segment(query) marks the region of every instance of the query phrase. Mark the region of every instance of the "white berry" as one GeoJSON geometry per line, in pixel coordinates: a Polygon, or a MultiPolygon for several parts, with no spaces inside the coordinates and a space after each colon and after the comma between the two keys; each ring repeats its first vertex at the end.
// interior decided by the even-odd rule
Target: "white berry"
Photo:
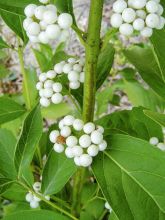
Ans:
{"type": "Polygon", "coordinates": [[[64,124],[68,126],[74,125],[73,124],[73,123],[75,119],[72,115],[68,115],[66,116],[65,116],[63,120],[64,120],[64,124]]]}
{"type": "Polygon", "coordinates": [[[57,138],[60,134],[58,130],[53,130],[52,132],[51,130],[51,134],[50,132],[49,138],[52,143],[56,143],[57,138]]]}
{"type": "Polygon", "coordinates": [[[44,97],[43,96],[40,100],[40,102],[41,106],[46,107],[47,107],[51,104],[50,103],[49,99],[48,99],[44,97]]]}
{"type": "Polygon", "coordinates": [[[78,119],[74,120],[73,124],[73,128],[77,131],[81,131],[83,129],[84,123],[82,120],[78,119]]]}
{"type": "Polygon", "coordinates": [[[43,83],[42,82],[38,82],[36,85],[36,89],[39,90],[41,90],[43,87],[43,83]]]}
{"type": "Polygon", "coordinates": [[[28,17],[33,17],[35,12],[35,10],[37,6],[34,4],[30,4],[27,6],[26,7],[24,11],[25,15],[28,17]]]}
{"type": "Polygon", "coordinates": [[[46,73],[47,78],[52,79],[56,77],[56,75],[55,71],[51,70],[46,73]]]}
{"type": "Polygon", "coordinates": [[[151,37],[153,33],[153,32],[152,28],[146,27],[141,31],[141,35],[146,38],[151,37]]]}
{"type": "Polygon", "coordinates": [[[91,157],[95,157],[98,153],[99,151],[98,146],[94,145],[90,145],[87,150],[87,152],[91,157]]]}
{"type": "Polygon", "coordinates": [[[53,91],[57,93],[60,93],[62,90],[62,84],[58,82],[56,83],[54,83],[53,86],[53,91]]]}
{"type": "Polygon", "coordinates": [[[95,124],[91,122],[89,122],[85,124],[83,128],[84,132],[87,134],[88,134],[92,133],[95,129],[95,124]]]}
{"type": "Polygon", "coordinates": [[[132,4],[133,8],[137,9],[141,9],[145,7],[146,3],[146,0],[133,0],[132,4]]]}
{"type": "Polygon", "coordinates": [[[149,141],[150,144],[152,145],[156,145],[160,142],[159,141],[157,137],[151,137],[149,141]]]}
{"type": "Polygon", "coordinates": [[[87,154],[84,154],[80,156],[80,162],[81,166],[86,167],[90,166],[92,163],[92,157],[87,154]]]}
{"type": "Polygon", "coordinates": [[[155,14],[149,14],[146,18],[146,25],[150,28],[156,28],[158,26],[159,22],[159,16],[155,14]]]}
{"type": "Polygon", "coordinates": [[[44,12],[43,16],[43,20],[48,24],[52,24],[56,22],[57,18],[57,14],[53,11],[52,10],[48,10],[44,12]]]}
{"type": "Polygon", "coordinates": [[[158,143],[157,146],[160,150],[165,151],[165,144],[163,143],[158,143]]]}
{"type": "Polygon", "coordinates": [[[123,22],[123,20],[121,14],[118,14],[116,13],[112,15],[111,18],[111,23],[112,27],[117,28],[119,28],[123,22]]]}
{"type": "Polygon", "coordinates": [[[63,68],[63,72],[67,74],[72,70],[72,64],[68,63],[66,64],[65,64],[63,68]]]}
{"type": "Polygon", "coordinates": [[[100,132],[96,130],[97,131],[93,131],[91,134],[91,139],[94,144],[100,144],[103,140],[103,136],[100,132]]]}
{"type": "Polygon", "coordinates": [[[65,154],[67,157],[68,158],[73,158],[74,157],[73,152],[71,147],[67,147],[65,150],[65,154]]]}
{"type": "Polygon", "coordinates": [[[33,200],[30,202],[30,207],[33,208],[34,208],[34,209],[39,207],[39,203],[37,201],[33,200]]]}
{"type": "Polygon", "coordinates": [[[81,166],[80,157],[74,157],[74,161],[77,166],[81,166]]]}
{"type": "Polygon", "coordinates": [[[115,1],[115,3],[113,5],[113,11],[117,13],[122,13],[125,8],[127,8],[127,3],[123,0],[119,0],[115,1]]]}
{"type": "Polygon", "coordinates": [[[126,36],[130,36],[133,32],[133,26],[129,24],[125,23],[121,25],[119,30],[121,34],[122,34],[126,36]]]}
{"type": "Polygon", "coordinates": [[[67,13],[62,13],[58,18],[58,22],[59,26],[63,29],[68,29],[72,26],[73,20],[71,15],[67,13]]]}
{"type": "Polygon", "coordinates": [[[52,25],[48,25],[46,29],[46,34],[49,39],[57,39],[60,35],[61,31],[58,25],[54,24],[50,24],[52,25]]]}
{"type": "Polygon", "coordinates": [[[33,185],[33,187],[34,191],[39,192],[41,189],[41,183],[39,182],[35,182],[33,185]]]}
{"type": "Polygon", "coordinates": [[[72,149],[74,157],[78,157],[82,155],[83,153],[83,149],[79,146],[74,146],[72,149]]]}
{"type": "Polygon", "coordinates": [[[143,10],[137,10],[136,13],[137,17],[138,17],[144,20],[146,17],[146,12],[143,10]]]}
{"type": "Polygon", "coordinates": [[[31,18],[26,18],[25,20],[24,18],[23,25],[24,28],[27,32],[28,27],[33,21],[31,18]]]}
{"type": "Polygon", "coordinates": [[[104,139],[98,146],[99,147],[99,151],[104,151],[107,147],[107,143],[104,139]]]}
{"type": "Polygon", "coordinates": [[[27,193],[25,198],[27,202],[31,202],[33,199],[33,195],[30,191],[29,193],[27,193]]]}
{"type": "Polygon", "coordinates": [[[66,140],[66,145],[69,147],[73,147],[77,145],[78,141],[76,137],[74,136],[69,136],[66,140]]]}
{"type": "Polygon", "coordinates": [[[48,44],[49,42],[49,38],[47,36],[46,32],[43,31],[41,32],[40,33],[38,36],[40,42],[44,44],[48,44]]]}
{"type": "Polygon", "coordinates": [[[46,10],[44,6],[38,6],[35,10],[35,17],[40,20],[44,19],[43,18],[43,15],[45,11],[46,10]]]}
{"type": "Polygon", "coordinates": [[[80,82],[78,81],[73,81],[69,83],[69,87],[74,90],[79,88],[80,86],[80,82]]]}
{"type": "Polygon", "coordinates": [[[38,197],[34,195],[33,197],[34,201],[39,202],[42,200],[38,197]]]}
{"type": "Polygon", "coordinates": [[[79,76],[78,72],[74,71],[70,71],[68,75],[69,82],[70,81],[74,81],[74,82],[79,80],[79,76]]]}
{"type": "Polygon", "coordinates": [[[85,134],[83,135],[79,138],[79,143],[81,147],[86,148],[90,146],[91,144],[91,137],[89,135],[85,134]]]}
{"type": "Polygon", "coordinates": [[[39,80],[42,82],[44,82],[47,78],[46,74],[45,73],[41,73],[39,76],[39,80]]]}
{"type": "Polygon", "coordinates": [[[54,104],[58,104],[62,102],[63,101],[63,97],[61,93],[57,93],[53,95],[51,99],[54,104]]]}
{"type": "Polygon", "coordinates": [[[66,126],[64,126],[61,130],[60,134],[64,137],[66,137],[70,136],[71,132],[71,131],[70,127],[66,126]]]}
{"type": "Polygon", "coordinates": [[[46,4],[50,1],[48,0],[39,0],[41,3],[46,4]]]}
{"type": "Polygon", "coordinates": [[[128,8],[124,9],[124,10],[122,14],[122,16],[123,20],[127,23],[130,23],[134,21],[136,16],[136,12],[131,8],[128,8]]]}
{"type": "Polygon", "coordinates": [[[146,8],[149,13],[154,13],[158,11],[158,4],[154,1],[150,0],[152,1],[148,1],[146,5],[146,8]]]}
{"type": "Polygon", "coordinates": [[[43,92],[44,96],[44,97],[48,98],[52,97],[53,93],[53,90],[50,88],[46,88],[46,90],[45,88],[43,92]]]}
{"type": "Polygon", "coordinates": [[[62,153],[64,150],[64,146],[61,144],[55,143],[53,147],[54,151],[58,153],[62,153]]]}
{"type": "Polygon", "coordinates": [[[138,19],[134,20],[133,25],[134,29],[139,31],[143,30],[145,24],[143,19],[139,18],[136,18],[138,19]]]}
{"type": "Polygon", "coordinates": [[[63,67],[65,63],[66,62],[62,62],[57,64],[54,66],[54,69],[57,74],[61,74],[63,71],[63,67]]]}
{"type": "Polygon", "coordinates": [[[27,28],[27,31],[29,35],[35,36],[39,34],[40,32],[40,26],[37,22],[33,22],[29,24],[27,28]]]}

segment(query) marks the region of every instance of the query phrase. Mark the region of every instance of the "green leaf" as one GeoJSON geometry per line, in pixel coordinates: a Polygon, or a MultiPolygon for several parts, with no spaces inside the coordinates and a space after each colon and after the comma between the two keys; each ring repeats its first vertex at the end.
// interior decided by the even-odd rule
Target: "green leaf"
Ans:
{"type": "Polygon", "coordinates": [[[46,108],[42,108],[41,113],[42,111],[42,116],[47,119],[56,119],[62,117],[66,115],[71,111],[71,107],[68,104],[64,103],[60,103],[62,104],[54,105],[53,104],[46,108]]]}
{"type": "Polygon", "coordinates": [[[10,70],[8,70],[4,64],[0,64],[0,80],[6,77],[11,73],[10,70]]]}
{"type": "Polygon", "coordinates": [[[93,171],[100,186],[107,200],[111,205],[116,214],[120,220],[135,220],[133,219],[142,220],[147,220],[156,219],[160,220],[165,218],[165,171],[164,173],[165,165],[165,154],[160,150],[156,148],[151,145],[146,141],[140,139],[125,135],[113,135],[111,138],[107,139],[109,147],[106,153],[99,156],[94,162],[93,167],[93,171]]]}
{"type": "Polygon", "coordinates": [[[109,220],[119,220],[115,213],[112,211],[110,215],[110,216],[109,220]]]}
{"type": "Polygon", "coordinates": [[[157,137],[161,140],[163,140],[163,136],[161,126],[160,126],[155,122],[146,116],[143,111],[145,109],[141,107],[138,108],[136,107],[131,110],[126,110],[114,113],[103,117],[96,122],[101,125],[105,128],[105,135],[107,136],[111,133],[115,133],[128,134],[132,136],[138,137],[142,139],[148,140],[152,137],[156,136],[157,137]]]}
{"type": "Polygon", "coordinates": [[[30,220],[28,219],[35,220],[68,220],[70,219],[66,217],[61,214],[56,213],[52,211],[42,210],[38,210],[34,211],[28,210],[30,211],[21,211],[14,214],[10,215],[4,217],[3,220],[30,220]]]}
{"type": "Polygon", "coordinates": [[[2,38],[1,36],[0,39],[0,49],[6,48],[10,47],[9,46],[2,38]]]}
{"type": "Polygon", "coordinates": [[[36,49],[33,49],[34,54],[38,63],[40,70],[43,72],[47,71],[51,69],[49,65],[48,64],[49,61],[48,60],[44,53],[43,53],[36,49]]]}
{"type": "Polygon", "coordinates": [[[165,81],[162,77],[162,73],[158,60],[153,53],[153,50],[150,48],[149,47],[143,48],[139,46],[134,46],[124,51],[125,56],[127,57],[130,62],[134,65],[145,82],[160,96],[164,99],[165,97],[165,81]]]}
{"type": "Polygon", "coordinates": [[[58,154],[53,151],[52,151],[50,155],[44,168],[42,176],[43,176],[42,185],[42,191],[44,194],[45,195],[49,195],[54,194],[60,191],[68,181],[73,174],[74,174],[76,170],[76,166],[74,165],[73,161],[67,158],[66,157],[66,156],[62,154],[58,154]]]}
{"type": "Polygon", "coordinates": [[[42,134],[42,120],[40,110],[41,109],[37,106],[29,113],[24,122],[20,137],[17,143],[16,148],[15,154],[14,161],[18,174],[18,178],[24,178],[25,180],[26,171],[29,170],[29,167],[36,149],[38,143],[42,134]]]}
{"type": "Polygon", "coordinates": [[[101,86],[109,74],[113,64],[115,51],[112,45],[113,44],[108,44],[103,50],[100,54],[98,59],[97,74],[97,89],[101,86]]]}
{"type": "Polygon", "coordinates": [[[153,112],[148,110],[144,110],[144,114],[146,115],[154,121],[158,123],[160,125],[165,127],[165,114],[157,113],[158,112],[153,112]]]}
{"type": "Polygon", "coordinates": [[[25,113],[25,109],[20,105],[14,101],[10,98],[4,97],[0,97],[0,124],[8,122],[13,120],[19,117],[25,113]]]}

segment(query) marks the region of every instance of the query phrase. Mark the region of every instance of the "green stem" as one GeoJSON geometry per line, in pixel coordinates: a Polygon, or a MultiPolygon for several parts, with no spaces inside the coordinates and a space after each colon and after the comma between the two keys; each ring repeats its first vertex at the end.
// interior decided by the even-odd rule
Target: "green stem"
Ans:
{"type": "MultiPolygon", "coordinates": [[[[91,0],[89,18],[88,28],[87,39],[85,44],[86,56],[86,65],[84,89],[83,111],[83,118],[84,122],[93,121],[94,113],[95,100],[96,84],[96,75],[98,58],[100,50],[100,34],[102,17],[102,13],[104,0],[91,0]]],[[[85,170],[86,169],[82,168],[77,171],[77,172],[74,179],[73,191],[72,212],[74,215],[79,216],[81,205],[81,193],[84,182],[85,174],[85,170]]]]}
{"type": "Polygon", "coordinates": [[[84,90],[83,111],[83,118],[85,122],[92,121],[93,121],[94,113],[95,102],[96,82],[96,75],[98,58],[100,50],[100,41],[101,43],[100,36],[101,24],[102,18],[102,14],[103,4],[104,0],[91,0],[88,29],[87,39],[86,46],[86,66],[85,77],[84,90]]]}
{"type": "Polygon", "coordinates": [[[24,62],[23,53],[23,49],[20,45],[18,48],[18,55],[20,63],[21,72],[23,76],[23,82],[26,98],[26,106],[29,111],[31,108],[31,103],[29,95],[28,96],[29,92],[27,83],[27,79],[26,72],[24,62]]]}

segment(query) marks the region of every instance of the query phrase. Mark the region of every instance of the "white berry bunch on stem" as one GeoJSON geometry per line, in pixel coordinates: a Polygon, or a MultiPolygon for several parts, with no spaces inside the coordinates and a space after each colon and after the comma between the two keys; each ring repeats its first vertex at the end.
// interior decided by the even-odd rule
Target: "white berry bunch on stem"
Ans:
{"type": "MultiPolygon", "coordinates": [[[[30,207],[34,209],[39,207],[39,202],[42,200],[38,197],[34,193],[30,192],[28,193],[27,193],[25,198],[27,202],[31,203],[30,204],[30,207]]],[[[41,189],[41,184],[40,182],[36,182],[33,184],[33,188],[36,194],[40,194],[41,195],[40,191],[41,189]]],[[[50,197],[49,196],[45,196],[46,201],[47,200],[50,200],[50,197]]]]}
{"type": "Polygon", "coordinates": [[[69,115],[63,118],[59,123],[59,130],[54,130],[51,132],[49,137],[51,142],[54,144],[54,148],[55,152],[60,153],[64,151],[67,158],[74,158],[74,161],[77,166],[87,167],[91,165],[94,157],[98,155],[99,151],[103,151],[107,148],[107,144],[105,140],[103,138],[104,128],[100,126],[96,126],[93,122],[84,123],[82,120],[74,118],[73,116],[69,115]]]}
{"type": "Polygon", "coordinates": [[[45,4],[46,5],[42,5],[38,6],[34,4],[31,4],[27,5],[24,11],[26,18],[23,23],[23,26],[28,36],[30,41],[34,43],[39,43],[47,44],[52,40],[58,40],[62,42],[67,40],[70,35],[69,33],[69,29],[71,28],[73,21],[72,17],[71,15],[67,13],[63,13],[58,16],[56,6],[52,4],[47,4],[49,2],[45,0],[45,1],[41,0],[40,2],[45,4]]]}
{"type": "Polygon", "coordinates": [[[162,16],[163,12],[163,8],[161,4],[160,5],[160,0],[118,0],[114,2],[113,7],[113,13],[111,17],[111,23],[112,27],[117,28],[119,28],[119,31],[122,35],[129,36],[136,32],[141,35],[141,36],[146,38],[151,37],[153,33],[153,29],[163,29],[163,28],[165,24],[165,18],[162,16]]]}

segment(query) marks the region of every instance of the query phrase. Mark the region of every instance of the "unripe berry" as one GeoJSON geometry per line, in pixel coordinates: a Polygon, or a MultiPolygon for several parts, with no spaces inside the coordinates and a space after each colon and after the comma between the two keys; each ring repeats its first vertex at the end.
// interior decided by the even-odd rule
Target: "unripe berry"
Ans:
{"type": "Polygon", "coordinates": [[[119,0],[115,1],[115,3],[113,5],[113,11],[116,13],[122,13],[124,9],[128,8],[127,7],[127,3],[123,0],[119,0]]]}
{"type": "Polygon", "coordinates": [[[33,17],[35,12],[35,10],[37,6],[34,4],[30,4],[26,6],[24,12],[27,17],[33,17]]]}
{"type": "Polygon", "coordinates": [[[153,32],[152,28],[146,27],[141,31],[141,34],[142,36],[147,38],[152,36],[153,32]]]}
{"type": "Polygon", "coordinates": [[[41,106],[46,107],[47,107],[51,104],[50,103],[49,99],[42,97],[40,100],[40,102],[41,106]]]}
{"type": "Polygon", "coordinates": [[[93,131],[91,134],[91,139],[94,144],[100,144],[103,140],[103,136],[100,132],[96,130],[97,131],[93,131]]]}
{"type": "Polygon", "coordinates": [[[74,90],[79,88],[80,86],[80,82],[78,81],[73,81],[69,83],[69,87],[74,90]]]}
{"type": "Polygon", "coordinates": [[[74,156],[72,150],[72,148],[71,147],[67,147],[65,150],[65,154],[67,157],[68,158],[73,158],[74,156]]]}
{"type": "Polygon", "coordinates": [[[62,153],[64,150],[64,146],[61,144],[55,143],[53,147],[54,151],[58,153],[62,153]]]}
{"type": "Polygon", "coordinates": [[[58,18],[58,22],[59,26],[63,29],[68,29],[72,26],[73,22],[72,16],[70,14],[66,13],[62,13],[58,18]]]}
{"type": "Polygon", "coordinates": [[[86,148],[90,146],[91,144],[91,137],[88,135],[85,134],[83,135],[79,138],[79,143],[81,147],[86,148]]]}
{"type": "Polygon", "coordinates": [[[35,36],[39,34],[40,32],[40,25],[38,23],[34,22],[33,22],[29,24],[27,28],[27,31],[29,35],[35,36]]]}
{"type": "Polygon", "coordinates": [[[33,195],[30,191],[29,193],[27,193],[25,198],[27,202],[31,202],[33,199],[33,195]]]}
{"type": "Polygon", "coordinates": [[[61,130],[60,134],[64,137],[66,137],[70,136],[71,132],[71,131],[70,127],[66,126],[64,126],[61,130]]]}
{"type": "Polygon", "coordinates": [[[90,166],[92,163],[92,157],[87,154],[84,154],[80,156],[80,162],[81,166],[86,167],[90,166]]]}
{"type": "Polygon", "coordinates": [[[98,146],[94,145],[90,145],[87,150],[87,152],[91,157],[95,157],[98,153],[99,151],[98,146]]]}
{"type": "Polygon", "coordinates": [[[133,32],[133,26],[129,24],[125,23],[121,25],[119,30],[121,34],[122,34],[126,36],[130,36],[133,32]]]}
{"type": "Polygon", "coordinates": [[[75,118],[71,115],[66,115],[68,116],[65,116],[63,120],[64,120],[64,124],[68,126],[72,126],[74,122],[75,118]]]}
{"type": "Polygon", "coordinates": [[[51,132],[49,136],[49,138],[52,143],[56,143],[57,139],[57,138],[60,134],[58,130],[55,130],[51,131],[51,132]]]}
{"type": "Polygon", "coordinates": [[[30,207],[33,208],[34,208],[34,209],[39,207],[39,203],[37,201],[33,200],[30,202],[30,207]]]}
{"type": "Polygon", "coordinates": [[[63,101],[63,97],[61,93],[57,93],[53,95],[51,99],[54,104],[58,104],[62,102],[63,101]]]}
{"type": "Polygon", "coordinates": [[[136,16],[136,12],[131,8],[128,8],[124,9],[124,10],[122,14],[122,16],[123,20],[127,23],[130,23],[134,21],[136,16]]]}
{"type": "Polygon", "coordinates": [[[66,145],[69,147],[73,147],[77,145],[78,141],[76,137],[74,136],[69,136],[66,140],[66,145]]]}
{"type": "Polygon", "coordinates": [[[62,90],[62,84],[58,82],[56,83],[54,83],[53,86],[53,91],[57,93],[60,93],[62,90]]]}
{"type": "Polygon", "coordinates": [[[36,182],[33,184],[33,188],[35,192],[39,192],[41,189],[41,183],[40,182],[36,182]]]}
{"type": "Polygon", "coordinates": [[[159,141],[157,137],[151,137],[149,141],[150,144],[152,145],[156,145],[160,142],[159,141]]]}
{"type": "Polygon", "coordinates": [[[82,120],[78,119],[74,120],[73,124],[73,128],[77,131],[81,131],[83,128],[84,124],[82,120]]]}
{"type": "Polygon", "coordinates": [[[56,22],[57,18],[57,14],[53,11],[52,10],[48,10],[44,12],[43,16],[43,20],[48,24],[52,24],[56,22]]]}
{"type": "Polygon", "coordinates": [[[92,133],[95,129],[95,124],[91,122],[89,122],[85,124],[83,128],[84,132],[87,134],[88,134],[92,133]]]}
{"type": "Polygon", "coordinates": [[[79,146],[74,146],[72,149],[74,157],[78,157],[82,155],[83,153],[83,149],[79,146]]]}
{"type": "Polygon", "coordinates": [[[107,143],[104,139],[98,146],[99,147],[99,151],[104,151],[107,147],[107,143]]]}
{"type": "Polygon", "coordinates": [[[121,14],[118,14],[116,13],[112,15],[111,18],[111,23],[112,27],[117,28],[119,28],[121,25],[123,21],[121,14]]]}
{"type": "Polygon", "coordinates": [[[60,35],[61,31],[58,25],[54,24],[50,24],[52,25],[48,25],[46,29],[46,34],[49,39],[57,39],[60,35]]]}

